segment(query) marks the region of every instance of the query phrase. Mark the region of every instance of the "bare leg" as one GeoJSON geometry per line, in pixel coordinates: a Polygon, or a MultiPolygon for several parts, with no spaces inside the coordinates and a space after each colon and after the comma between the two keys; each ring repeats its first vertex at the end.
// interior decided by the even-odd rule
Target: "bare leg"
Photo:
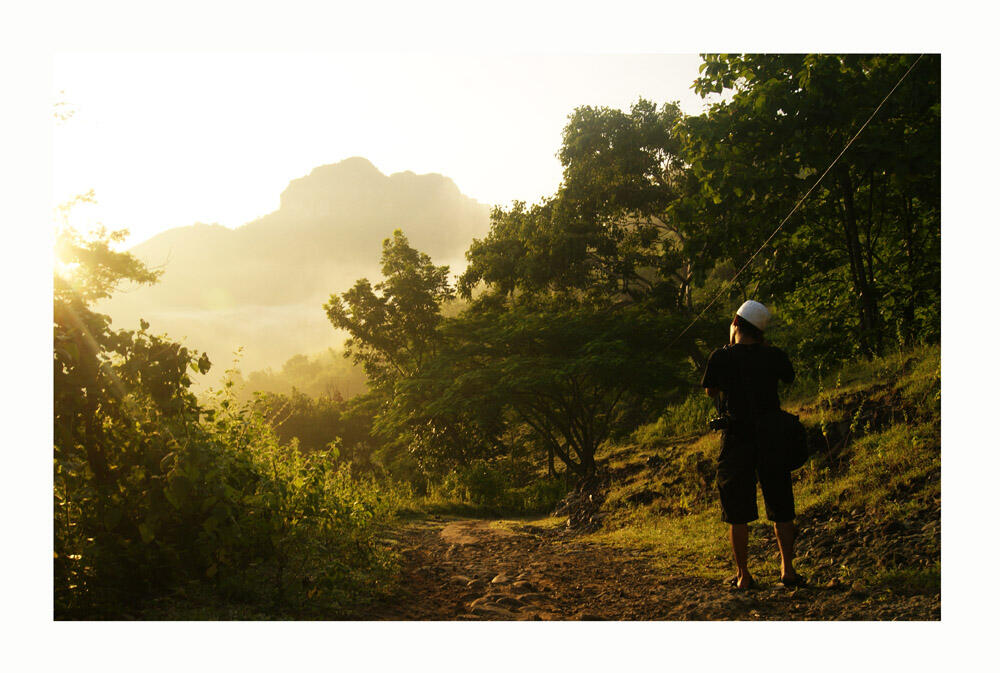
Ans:
{"type": "Polygon", "coordinates": [[[748,548],[748,524],[731,524],[729,534],[731,544],[737,569],[737,586],[742,589],[748,588],[752,580],[747,566],[748,548]]]}
{"type": "Polygon", "coordinates": [[[798,576],[793,567],[795,528],[794,521],[775,523],[774,528],[781,557],[781,577],[782,581],[795,579],[798,576]]]}

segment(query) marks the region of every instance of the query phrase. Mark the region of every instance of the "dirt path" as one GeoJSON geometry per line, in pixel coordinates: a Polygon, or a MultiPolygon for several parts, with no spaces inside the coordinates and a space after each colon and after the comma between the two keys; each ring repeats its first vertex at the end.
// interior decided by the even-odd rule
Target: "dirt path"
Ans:
{"type": "Polygon", "coordinates": [[[778,583],[750,592],[731,592],[722,579],[675,576],[654,569],[650,558],[639,552],[592,543],[566,532],[525,525],[502,527],[491,520],[423,520],[397,529],[391,542],[400,552],[404,561],[399,594],[368,609],[361,619],[392,620],[711,620],[723,619],[770,620],[837,619],[940,619],[940,601],[927,596],[895,597],[889,602],[842,587],[786,589],[778,583]]]}

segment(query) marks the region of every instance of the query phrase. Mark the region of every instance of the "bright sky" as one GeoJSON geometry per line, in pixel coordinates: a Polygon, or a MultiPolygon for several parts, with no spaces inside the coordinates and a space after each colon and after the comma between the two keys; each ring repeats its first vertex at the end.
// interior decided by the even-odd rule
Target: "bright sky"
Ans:
{"type": "Polygon", "coordinates": [[[54,91],[76,111],[71,119],[54,127],[54,196],[56,204],[94,188],[98,203],[78,208],[73,223],[85,227],[99,221],[111,229],[129,228],[133,245],[167,228],[201,222],[238,226],[278,208],[280,194],[289,181],[319,166],[353,156],[367,157],[385,174],[407,170],[451,176],[462,192],[485,203],[508,203],[515,198],[532,202],[556,190],[562,171],[556,156],[567,115],[579,104],[626,108],[641,96],[656,102],[678,101],[685,113],[699,113],[705,104],[690,88],[701,60],[697,55],[501,55],[490,57],[438,54],[342,53],[211,53],[57,54],[54,58],[54,91]]]}

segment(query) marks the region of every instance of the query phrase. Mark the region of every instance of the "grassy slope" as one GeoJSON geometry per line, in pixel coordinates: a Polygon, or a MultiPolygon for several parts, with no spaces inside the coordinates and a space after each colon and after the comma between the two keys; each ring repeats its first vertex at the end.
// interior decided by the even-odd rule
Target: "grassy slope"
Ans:
{"type": "MultiPolygon", "coordinates": [[[[799,538],[797,545],[798,569],[815,583],[834,585],[844,582],[885,601],[895,595],[940,594],[940,347],[925,347],[854,365],[820,379],[800,381],[784,392],[785,408],[799,415],[809,430],[815,456],[794,475],[799,538]]],[[[722,579],[732,569],[725,525],[721,522],[714,481],[715,460],[719,449],[718,433],[670,436],[701,402],[690,401],[664,419],[637,432],[630,443],[606,447],[602,459],[611,475],[602,530],[591,535],[596,541],[645,549],[656,555],[663,571],[722,579]]],[[[751,572],[764,579],[777,579],[777,548],[770,525],[764,518],[751,525],[751,572]]]]}

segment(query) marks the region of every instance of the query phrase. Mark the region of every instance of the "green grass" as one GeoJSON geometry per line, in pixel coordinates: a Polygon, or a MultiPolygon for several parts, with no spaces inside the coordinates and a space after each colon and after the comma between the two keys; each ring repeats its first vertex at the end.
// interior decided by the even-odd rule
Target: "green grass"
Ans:
{"type": "Polygon", "coordinates": [[[923,423],[914,426],[894,425],[883,431],[863,436],[854,442],[848,464],[841,474],[832,477],[829,469],[818,468],[815,461],[804,468],[798,476],[796,495],[800,511],[807,511],[813,507],[826,504],[835,504],[845,509],[861,509],[873,512],[882,512],[883,517],[905,516],[918,500],[915,496],[929,492],[940,494],[940,442],[939,427],[931,423],[923,423]]]}
{"type": "Polygon", "coordinates": [[[647,508],[635,507],[623,515],[619,515],[614,524],[588,536],[591,541],[618,546],[639,549],[652,555],[653,566],[663,572],[678,572],[689,575],[713,577],[729,566],[729,552],[725,526],[720,520],[719,513],[706,508],[694,513],[683,516],[661,516],[647,508]]]}
{"type": "Polygon", "coordinates": [[[465,516],[477,518],[504,516],[524,517],[548,514],[567,493],[566,480],[537,477],[525,485],[514,487],[507,483],[501,483],[485,497],[462,483],[450,486],[434,485],[425,496],[415,496],[399,508],[400,515],[405,518],[411,518],[429,515],[465,516]]]}
{"type": "Polygon", "coordinates": [[[941,574],[940,563],[933,568],[921,569],[902,568],[884,572],[875,578],[873,583],[876,587],[884,589],[900,595],[915,595],[940,593],[941,581],[941,574]]]}
{"type": "MultiPolygon", "coordinates": [[[[829,512],[857,512],[868,526],[929,516],[940,503],[940,346],[928,346],[890,354],[870,362],[860,361],[815,379],[804,378],[783,393],[784,406],[797,414],[818,438],[827,433],[827,445],[794,475],[797,517],[860,546],[842,519],[825,520],[829,512]]],[[[678,436],[669,433],[693,428],[700,402],[694,397],[633,434],[628,444],[604,447],[600,458],[622,477],[612,481],[603,510],[607,516],[603,528],[587,537],[597,542],[645,550],[663,572],[715,577],[731,567],[726,525],[720,521],[716,487],[706,488],[703,478],[706,460],[714,468],[720,441],[718,433],[705,432],[678,436]],[[646,491],[658,493],[658,498],[646,493],[646,504],[632,504],[628,498],[646,491]],[[646,462],[653,455],[666,462],[658,469],[648,469],[646,462]]],[[[861,572],[850,562],[834,568],[841,578],[899,593],[925,593],[939,584],[939,570],[901,566],[861,572]]],[[[772,562],[774,540],[769,523],[762,519],[751,526],[751,563],[772,562]]],[[[801,566],[808,572],[815,559],[804,559],[801,566]]],[[[924,539],[932,547],[940,542],[931,535],[924,539]]]]}
{"type": "Polygon", "coordinates": [[[924,345],[909,350],[892,352],[871,361],[859,360],[850,363],[835,371],[826,372],[821,375],[800,372],[793,384],[783,387],[780,392],[785,405],[793,408],[825,398],[830,399],[868,389],[879,383],[899,384],[905,380],[904,389],[914,386],[923,392],[940,391],[940,345],[924,345]]]}
{"type": "Polygon", "coordinates": [[[549,530],[565,527],[566,523],[567,517],[563,516],[546,516],[541,518],[531,517],[522,517],[510,519],[500,519],[492,521],[489,527],[515,532],[527,526],[549,530]]]}
{"type": "Polygon", "coordinates": [[[653,444],[660,444],[671,441],[676,437],[694,434],[701,434],[705,429],[705,422],[714,411],[713,404],[708,395],[693,395],[679,404],[671,406],[657,421],[640,428],[633,434],[632,439],[635,443],[646,445],[653,444]]]}

